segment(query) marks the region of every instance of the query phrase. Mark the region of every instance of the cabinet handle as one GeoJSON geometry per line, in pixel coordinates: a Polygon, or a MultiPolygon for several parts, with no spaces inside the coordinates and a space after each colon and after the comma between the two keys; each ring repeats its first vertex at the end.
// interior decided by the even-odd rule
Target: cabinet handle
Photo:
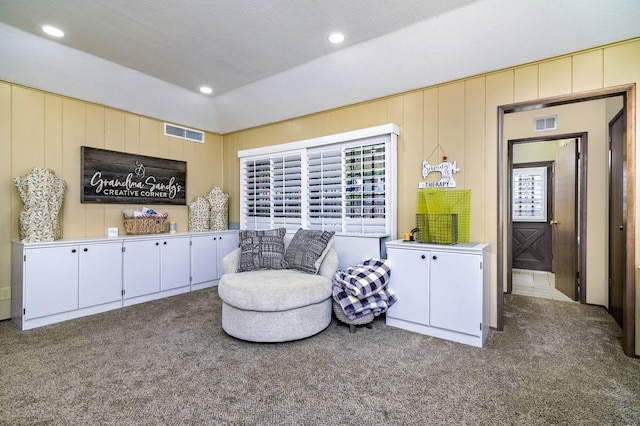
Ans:
{"type": "Polygon", "coordinates": [[[85,247],[83,250],[85,252],[89,251],[87,250],[89,249],[85,247]]]}
{"type": "Polygon", "coordinates": [[[72,249],[71,251],[72,253],[76,253],[76,249],[72,249]]]}
{"type": "Polygon", "coordinates": [[[154,244],[157,246],[160,244],[157,242],[154,244]]]}
{"type": "Polygon", "coordinates": [[[437,256],[435,255],[433,255],[432,259],[435,260],[437,260],[437,256]]]}
{"type": "Polygon", "coordinates": [[[427,257],[423,254],[422,256],[421,254],[421,258],[424,259],[427,257]]]}
{"type": "Polygon", "coordinates": [[[213,237],[214,242],[216,239],[217,241],[217,237],[213,237]]]}
{"type": "Polygon", "coordinates": [[[165,245],[168,243],[165,241],[162,243],[165,245]]]}

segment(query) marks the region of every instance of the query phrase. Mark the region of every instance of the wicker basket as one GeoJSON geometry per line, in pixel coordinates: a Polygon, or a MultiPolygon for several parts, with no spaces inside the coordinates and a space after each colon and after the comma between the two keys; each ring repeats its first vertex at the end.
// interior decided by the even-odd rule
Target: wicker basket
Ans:
{"type": "Polygon", "coordinates": [[[124,225],[126,234],[153,234],[166,232],[167,215],[162,216],[150,217],[124,217],[124,225]]]}
{"type": "Polygon", "coordinates": [[[337,319],[342,322],[350,326],[350,333],[355,333],[355,326],[360,325],[365,325],[369,328],[371,328],[370,324],[374,318],[374,314],[371,312],[355,319],[350,319],[344,312],[340,304],[334,301],[333,302],[333,311],[337,319]]]}

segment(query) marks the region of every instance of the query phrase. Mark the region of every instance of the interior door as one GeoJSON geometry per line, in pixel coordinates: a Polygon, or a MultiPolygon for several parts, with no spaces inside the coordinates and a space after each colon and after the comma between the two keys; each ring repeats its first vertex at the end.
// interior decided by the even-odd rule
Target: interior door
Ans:
{"type": "Polygon", "coordinates": [[[577,235],[576,205],[577,199],[577,161],[578,157],[577,140],[573,139],[561,145],[556,152],[554,180],[553,227],[553,245],[555,277],[555,288],[573,300],[578,300],[577,259],[578,250],[577,235]]]}
{"type": "Polygon", "coordinates": [[[549,217],[551,212],[552,176],[553,162],[537,162],[533,163],[514,164],[514,171],[521,170],[540,169],[544,170],[545,178],[536,174],[526,175],[514,173],[512,177],[512,184],[514,188],[513,197],[511,201],[514,212],[512,216],[512,268],[531,270],[552,271],[552,232],[549,217]],[[518,218],[514,210],[525,209],[520,217],[526,217],[529,211],[532,218],[524,220],[518,218]]]}
{"type": "Polygon", "coordinates": [[[625,132],[626,122],[623,109],[612,120],[609,124],[610,150],[610,158],[609,225],[609,311],[621,327],[623,327],[623,306],[624,302],[626,242],[625,237],[625,212],[624,205],[625,201],[624,180],[625,132]]]}

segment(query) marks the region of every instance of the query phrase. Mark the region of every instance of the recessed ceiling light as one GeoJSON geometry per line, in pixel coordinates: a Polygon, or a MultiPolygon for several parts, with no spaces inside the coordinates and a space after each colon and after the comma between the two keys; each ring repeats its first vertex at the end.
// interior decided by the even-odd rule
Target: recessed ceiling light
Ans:
{"type": "Polygon", "coordinates": [[[199,89],[201,93],[206,94],[211,94],[213,92],[212,88],[205,86],[203,86],[199,89]]]}
{"type": "Polygon", "coordinates": [[[333,33],[328,36],[328,39],[331,43],[336,44],[342,43],[345,39],[345,38],[344,34],[336,32],[337,33],[333,33]]]}
{"type": "Polygon", "coordinates": [[[55,27],[47,25],[45,25],[41,27],[44,32],[49,35],[60,38],[65,36],[63,35],[65,35],[63,31],[55,27]]]}

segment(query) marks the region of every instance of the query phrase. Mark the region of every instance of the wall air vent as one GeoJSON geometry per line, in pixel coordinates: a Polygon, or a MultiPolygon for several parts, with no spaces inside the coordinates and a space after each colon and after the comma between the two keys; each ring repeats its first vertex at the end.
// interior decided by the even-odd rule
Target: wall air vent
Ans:
{"type": "Polygon", "coordinates": [[[200,143],[205,143],[205,137],[204,132],[175,125],[167,123],[164,123],[164,133],[166,136],[175,137],[200,143]]]}
{"type": "Polygon", "coordinates": [[[534,118],[533,128],[534,132],[540,132],[544,131],[557,130],[557,124],[558,118],[556,114],[552,116],[548,116],[544,117],[534,118]]]}

